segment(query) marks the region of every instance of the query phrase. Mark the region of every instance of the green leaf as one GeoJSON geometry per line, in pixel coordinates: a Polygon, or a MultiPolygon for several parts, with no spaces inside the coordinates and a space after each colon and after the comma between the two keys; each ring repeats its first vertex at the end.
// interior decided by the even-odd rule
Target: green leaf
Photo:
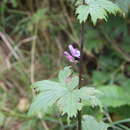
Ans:
{"type": "Polygon", "coordinates": [[[72,73],[72,69],[71,71],[70,66],[65,67],[64,69],[60,71],[58,76],[59,80],[62,84],[63,81],[64,83],[65,81],[72,73]]]}
{"type": "Polygon", "coordinates": [[[104,86],[98,87],[100,88],[98,89],[104,93],[104,95],[101,99],[102,103],[107,106],[112,107],[118,107],[123,105],[130,104],[130,98],[129,93],[126,92],[128,91],[124,91],[121,87],[114,85],[108,85],[104,86]]]}
{"type": "Polygon", "coordinates": [[[97,122],[95,118],[89,115],[85,115],[82,123],[83,130],[108,130],[106,129],[110,126],[109,125],[101,121],[99,122],[97,122]]]}
{"type": "Polygon", "coordinates": [[[46,91],[50,89],[56,89],[56,88],[61,86],[61,84],[57,82],[49,80],[45,80],[41,81],[37,81],[36,83],[32,84],[32,87],[39,91],[46,91]]]}
{"type": "Polygon", "coordinates": [[[70,89],[66,87],[62,87],[56,86],[58,87],[54,86],[48,88],[50,89],[46,89],[49,87],[45,87],[44,86],[43,84],[42,92],[35,98],[33,103],[32,103],[29,111],[29,115],[32,115],[36,113],[37,112],[41,111],[46,112],[50,106],[51,107],[54,103],[58,103],[59,107],[60,105],[61,111],[64,113],[62,114],[67,113],[69,118],[70,117],[76,116],[78,110],[81,110],[82,105],[81,104],[80,102],[79,104],[80,99],[79,94],[77,89],[77,91],[75,90],[70,90],[70,89]],[[45,88],[45,90],[43,89],[45,88]]]}
{"type": "Polygon", "coordinates": [[[67,91],[69,92],[65,94],[67,95],[65,95],[59,99],[58,104],[63,111],[63,114],[67,113],[69,117],[71,117],[75,116],[75,118],[78,110],[81,110],[82,106],[82,103],[79,102],[80,100],[79,90],[75,90],[73,91],[67,91]]]}
{"type": "Polygon", "coordinates": [[[79,5],[76,10],[76,14],[78,14],[78,18],[80,22],[80,23],[85,22],[88,18],[89,14],[91,17],[91,19],[94,25],[95,25],[98,19],[105,19],[103,20],[107,21],[107,17],[108,15],[106,14],[110,13],[115,15],[117,12],[121,12],[120,8],[115,4],[112,2],[108,0],[85,0],[85,3],[87,3],[83,5],[79,5]]]}
{"type": "Polygon", "coordinates": [[[81,5],[77,7],[79,8],[76,9],[76,14],[78,14],[78,18],[80,22],[81,23],[86,21],[90,12],[88,11],[89,9],[89,7],[85,5],[81,5]]]}
{"type": "Polygon", "coordinates": [[[104,83],[105,83],[105,82],[110,80],[110,75],[108,73],[100,71],[94,71],[93,74],[92,80],[94,85],[96,85],[94,86],[100,85],[104,83]]]}
{"type": "Polygon", "coordinates": [[[130,9],[130,0],[115,0],[115,3],[125,12],[123,13],[128,13],[129,7],[130,9]]]}
{"type": "Polygon", "coordinates": [[[79,82],[79,77],[78,76],[74,76],[72,77],[68,80],[71,80],[66,83],[66,85],[69,87],[67,88],[73,89],[78,86],[79,82]]]}
{"type": "MultiPolygon", "coordinates": [[[[30,107],[29,113],[27,114],[32,115],[33,115],[40,111],[46,112],[50,106],[51,107],[54,103],[56,103],[57,100],[68,92],[66,88],[57,86],[52,86],[54,85],[47,87],[49,86],[45,86],[46,84],[45,85],[43,84],[42,90],[41,88],[40,90],[44,91],[42,92],[41,92],[35,97],[33,102],[30,107]]],[[[44,83],[44,81],[42,82],[44,83]]]]}
{"type": "Polygon", "coordinates": [[[59,72],[59,81],[61,82],[57,82],[48,80],[39,81],[33,84],[32,86],[35,87],[36,90],[40,91],[40,92],[36,97],[30,107],[29,114],[30,115],[32,115],[40,111],[46,112],[50,106],[51,107],[54,103],[57,103],[60,107],[64,115],[66,112],[68,115],[68,117],[76,116],[78,110],[82,110],[81,109],[82,106],[80,102],[79,104],[80,99],[78,90],[74,90],[74,89],[79,83],[79,78],[76,76],[71,77],[69,77],[70,75],[72,72],[73,71],[69,68],[71,67],[65,67],[64,69],[59,72]],[[68,76],[69,78],[68,80],[68,76]]]}
{"type": "Polygon", "coordinates": [[[52,81],[48,80],[39,81],[33,84],[32,86],[37,90],[38,94],[34,99],[33,103],[31,104],[30,109],[28,113],[29,115],[33,115],[39,112],[47,112],[49,107],[52,107],[52,105],[57,104],[60,108],[60,110],[64,113],[62,114],[67,114],[69,118],[75,116],[75,118],[79,109],[80,111],[83,105],[83,102],[80,102],[81,99],[85,101],[86,99],[88,102],[92,102],[91,105],[96,106],[94,105],[99,105],[97,97],[100,93],[99,91],[93,88],[89,88],[85,87],[80,89],[76,89],[76,85],[77,87],[79,83],[79,79],[78,76],[73,76],[72,74],[72,70],[69,68],[71,67],[65,67],[64,69],[59,72],[59,82],[52,81]]]}
{"type": "Polygon", "coordinates": [[[102,106],[102,105],[99,99],[98,98],[98,97],[103,95],[104,94],[100,91],[95,89],[96,88],[88,87],[83,87],[81,88],[79,94],[80,92],[80,96],[84,103],[86,104],[86,102],[90,104],[91,104],[92,107],[97,106],[103,107],[102,106]]]}
{"type": "Polygon", "coordinates": [[[81,88],[80,91],[82,94],[82,98],[86,98],[86,96],[93,96],[102,95],[101,91],[97,90],[94,88],[86,86],[85,86],[81,88]]]}

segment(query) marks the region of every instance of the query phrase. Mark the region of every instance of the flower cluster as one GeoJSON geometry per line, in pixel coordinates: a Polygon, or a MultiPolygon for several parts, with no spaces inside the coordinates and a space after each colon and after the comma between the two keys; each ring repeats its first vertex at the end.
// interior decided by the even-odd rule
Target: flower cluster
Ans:
{"type": "Polygon", "coordinates": [[[70,62],[74,63],[78,63],[78,59],[80,58],[80,51],[76,48],[75,48],[71,45],[68,46],[70,53],[66,51],[64,52],[64,56],[66,56],[66,57],[70,62]]]}

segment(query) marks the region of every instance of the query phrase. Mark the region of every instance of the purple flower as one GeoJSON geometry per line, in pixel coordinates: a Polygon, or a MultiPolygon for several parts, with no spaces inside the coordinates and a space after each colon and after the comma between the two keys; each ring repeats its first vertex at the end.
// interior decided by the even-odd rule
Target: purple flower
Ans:
{"type": "Polygon", "coordinates": [[[80,58],[80,51],[72,46],[73,45],[69,45],[68,47],[70,51],[70,53],[66,51],[64,52],[64,56],[66,56],[66,57],[69,61],[74,63],[78,63],[78,60],[76,59],[80,58]]]}
{"type": "Polygon", "coordinates": [[[73,56],[79,58],[80,58],[80,51],[72,46],[73,45],[70,45],[68,46],[70,51],[72,55],[73,56]]]}

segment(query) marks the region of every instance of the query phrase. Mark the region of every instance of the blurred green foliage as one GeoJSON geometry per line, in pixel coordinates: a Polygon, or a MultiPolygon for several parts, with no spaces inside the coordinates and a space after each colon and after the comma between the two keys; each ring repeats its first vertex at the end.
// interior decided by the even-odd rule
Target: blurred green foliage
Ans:
{"type": "MultiPolygon", "coordinates": [[[[63,56],[63,52],[67,48],[68,44],[75,43],[79,46],[80,38],[80,26],[74,15],[74,4],[69,0],[28,0],[4,0],[0,2],[0,69],[0,129],[9,130],[13,129],[28,130],[39,130],[48,128],[51,130],[61,130],[76,129],[75,127],[74,118],[71,125],[66,122],[66,116],[60,117],[59,113],[54,107],[45,115],[43,115],[43,119],[36,117],[27,117],[28,108],[33,96],[30,85],[35,81],[51,78],[57,80],[55,78],[59,70],[64,66],[69,64],[63,56]]],[[[129,0],[111,0],[117,2],[124,12],[127,12],[125,17],[118,15],[116,16],[108,15],[108,23],[98,19],[97,25],[94,28],[92,24],[88,19],[85,32],[85,47],[84,51],[85,55],[84,62],[84,78],[88,85],[93,86],[100,90],[103,90],[105,94],[103,99],[102,99],[105,106],[103,113],[99,112],[99,109],[94,110],[90,107],[86,107],[82,110],[87,114],[92,114],[99,120],[103,120],[107,122],[115,122],[119,120],[125,120],[126,118],[130,118],[130,95],[129,97],[130,89],[130,15],[129,8],[130,4],[129,0]]],[[[120,130],[130,129],[130,121],[127,121],[120,124],[124,126],[116,125],[115,130],[122,129],[120,130]]],[[[77,70],[79,66],[73,65],[74,69],[77,70]]]]}

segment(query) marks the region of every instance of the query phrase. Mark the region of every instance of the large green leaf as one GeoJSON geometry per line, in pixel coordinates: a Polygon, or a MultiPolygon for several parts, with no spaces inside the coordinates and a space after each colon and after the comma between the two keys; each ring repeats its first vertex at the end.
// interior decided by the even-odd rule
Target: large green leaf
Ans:
{"type": "Polygon", "coordinates": [[[85,115],[82,123],[83,130],[108,130],[106,129],[110,126],[109,125],[101,121],[102,122],[97,122],[95,118],[89,115],[85,115]]]}
{"type": "Polygon", "coordinates": [[[97,98],[100,94],[99,90],[97,90],[93,88],[86,87],[79,89],[75,88],[77,87],[79,83],[79,79],[77,76],[73,76],[72,73],[72,69],[71,71],[70,67],[65,67],[63,71],[62,69],[59,73],[59,82],[52,81],[48,80],[39,81],[35,83],[32,85],[38,93],[38,94],[34,99],[33,103],[31,104],[30,109],[28,114],[31,115],[36,114],[36,113],[41,111],[43,112],[47,112],[49,107],[52,107],[52,105],[57,104],[60,108],[60,109],[63,113],[68,115],[68,117],[72,117],[75,116],[75,118],[78,111],[79,109],[80,111],[82,107],[84,103],[82,103],[85,101],[90,102],[91,106],[100,105],[97,98]],[[80,102],[82,98],[83,102],[81,102],[80,102]]]}
{"type": "Polygon", "coordinates": [[[102,103],[107,106],[114,107],[118,107],[124,105],[130,104],[130,97],[129,92],[125,91],[120,87],[115,85],[109,85],[105,86],[102,86],[98,89],[104,93],[104,95],[101,99],[102,103]]]}
{"type": "Polygon", "coordinates": [[[59,72],[59,82],[52,81],[48,80],[39,81],[35,83],[32,85],[39,93],[35,98],[33,102],[30,107],[29,114],[30,115],[32,115],[40,111],[45,112],[47,111],[49,107],[51,107],[54,103],[58,103],[63,113],[67,113],[69,117],[76,116],[77,111],[81,109],[82,106],[80,102],[79,104],[80,99],[78,90],[74,90],[75,87],[78,86],[79,82],[79,78],[76,76],[71,77],[72,71],[70,68],[71,67],[65,67],[64,69],[59,72]]]}
{"type": "Polygon", "coordinates": [[[103,19],[107,20],[107,13],[110,13],[115,15],[117,12],[121,12],[120,8],[115,4],[112,2],[108,0],[85,0],[85,4],[83,5],[79,5],[76,10],[76,14],[78,14],[78,18],[80,22],[80,23],[85,22],[88,18],[89,14],[90,15],[93,23],[95,25],[98,19],[103,19]]]}

